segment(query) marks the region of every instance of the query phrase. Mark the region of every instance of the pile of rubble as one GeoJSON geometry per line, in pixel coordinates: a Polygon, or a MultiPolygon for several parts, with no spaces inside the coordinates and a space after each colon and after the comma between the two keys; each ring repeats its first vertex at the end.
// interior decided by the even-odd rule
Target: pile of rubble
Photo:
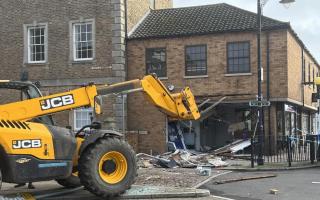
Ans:
{"type": "Polygon", "coordinates": [[[214,150],[209,150],[205,153],[203,153],[191,150],[176,149],[174,152],[170,152],[162,154],[163,155],[153,156],[148,154],[142,153],[137,154],[138,160],[138,164],[140,168],[152,168],[156,167],[169,168],[195,168],[199,169],[206,168],[214,168],[225,167],[229,166],[229,163],[225,162],[226,158],[234,159],[234,158],[238,157],[236,153],[250,146],[251,144],[250,140],[237,140],[232,143],[218,149],[214,150]]]}
{"type": "Polygon", "coordinates": [[[177,150],[174,152],[169,152],[158,156],[154,156],[142,153],[137,154],[138,160],[138,164],[140,168],[151,168],[156,167],[171,168],[175,168],[179,167],[184,168],[209,167],[225,167],[229,164],[222,160],[222,158],[215,155],[216,154],[205,153],[193,152],[185,150],[177,150]]]}

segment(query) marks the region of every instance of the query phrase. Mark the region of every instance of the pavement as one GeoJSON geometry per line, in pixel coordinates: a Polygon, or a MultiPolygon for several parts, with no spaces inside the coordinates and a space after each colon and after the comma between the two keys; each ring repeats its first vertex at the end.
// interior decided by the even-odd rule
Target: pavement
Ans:
{"type": "MultiPolygon", "coordinates": [[[[185,198],[198,199],[202,200],[209,199],[218,199],[215,197],[209,196],[210,194],[209,190],[198,189],[198,187],[208,182],[219,175],[227,173],[226,171],[212,169],[211,176],[202,176],[198,175],[195,169],[185,169],[181,168],[173,169],[152,168],[148,169],[139,169],[138,173],[139,175],[136,184],[139,185],[134,186],[119,199],[156,199],[166,198],[164,199],[176,197],[173,199],[185,198]]],[[[4,183],[1,192],[0,190],[0,195],[15,197],[19,194],[24,193],[32,194],[32,196],[38,199],[53,200],[61,199],[61,195],[65,199],[95,200],[99,198],[81,188],[74,191],[66,190],[54,181],[45,182],[33,183],[36,189],[30,190],[25,187],[15,189],[13,184],[4,183]],[[52,196],[56,193],[60,195],[52,196]]]]}
{"type": "Polygon", "coordinates": [[[320,170],[316,168],[311,169],[280,171],[256,172],[233,172],[228,174],[222,175],[202,186],[201,188],[210,190],[211,194],[212,194],[230,199],[241,200],[310,200],[319,199],[320,193],[320,170]],[[258,175],[265,175],[268,174],[276,174],[277,176],[273,178],[250,180],[236,182],[221,184],[218,185],[214,183],[218,180],[228,180],[241,177],[248,177],[258,175]],[[270,189],[274,189],[278,190],[278,194],[270,194],[270,189]]]}
{"type": "MultiPolygon", "coordinates": [[[[8,198],[14,198],[27,195],[31,197],[27,198],[22,198],[27,200],[31,199],[54,200],[59,200],[62,196],[64,200],[65,199],[93,200],[100,199],[84,189],[85,188],[81,187],[74,189],[65,189],[57,185],[53,180],[49,182],[43,182],[41,186],[37,183],[33,184],[38,188],[35,190],[27,190],[26,188],[20,189],[13,189],[11,184],[4,184],[5,190],[3,190],[1,194],[0,199],[7,197],[8,198]]],[[[210,192],[206,189],[186,188],[167,187],[151,186],[144,186],[134,185],[127,191],[117,199],[151,199],[158,198],[156,199],[165,198],[191,198],[206,197],[210,196],[210,192]]]]}
{"type": "Polygon", "coordinates": [[[288,163],[265,163],[265,164],[261,166],[257,166],[255,162],[255,165],[253,169],[251,166],[251,162],[249,161],[238,161],[238,160],[231,162],[233,161],[229,160],[228,163],[232,164],[231,165],[227,167],[224,167],[223,170],[250,172],[257,171],[272,171],[279,170],[277,171],[286,170],[293,170],[302,169],[319,168],[320,166],[320,162],[316,162],[313,164],[310,163],[310,161],[302,162],[293,162],[291,167],[288,166],[288,163]]]}

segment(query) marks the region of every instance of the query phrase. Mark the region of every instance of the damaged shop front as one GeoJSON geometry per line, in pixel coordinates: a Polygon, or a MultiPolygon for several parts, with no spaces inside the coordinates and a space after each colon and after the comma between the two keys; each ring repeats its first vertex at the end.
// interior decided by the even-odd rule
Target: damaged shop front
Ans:
{"type": "MultiPolygon", "coordinates": [[[[198,151],[208,151],[215,150],[230,144],[236,141],[243,141],[244,143],[249,140],[253,135],[257,135],[256,128],[257,123],[256,108],[250,107],[248,102],[240,103],[227,103],[221,102],[212,108],[202,116],[200,120],[194,121],[168,121],[167,137],[169,150],[172,149],[192,149],[198,151]]],[[[317,120],[316,116],[317,110],[299,105],[297,105],[287,102],[272,102],[270,107],[264,108],[264,134],[266,138],[266,144],[269,137],[270,138],[288,136],[304,136],[312,134],[317,134],[317,120]]],[[[206,103],[203,109],[209,108],[212,104],[206,103]]]]}
{"type": "Polygon", "coordinates": [[[209,102],[202,106],[205,111],[200,120],[194,121],[168,121],[168,144],[169,148],[186,149],[193,149],[199,151],[206,151],[215,150],[239,140],[245,141],[249,139],[255,124],[255,115],[248,103],[221,103],[220,101],[219,105],[212,106],[209,102]]]}

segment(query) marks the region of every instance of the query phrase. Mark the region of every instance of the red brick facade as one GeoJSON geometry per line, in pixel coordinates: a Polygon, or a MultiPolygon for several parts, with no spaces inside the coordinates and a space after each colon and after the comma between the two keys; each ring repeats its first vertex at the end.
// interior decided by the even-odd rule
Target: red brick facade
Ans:
{"type": "MultiPolygon", "coordinates": [[[[224,96],[228,97],[224,102],[235,103],[245,103],[256,98],[257,90],[257,49],[256,34],[253,32],[243,32],[241,33],[231,33],[197,36],[158,39],[134,40],[130,40],[128,44],[128,59],[129,79],[142,77],[146,72],[145,56],[146,48],[165,48],[167,57],[167,77],[163,81],[167,84],[173,84],[176,92],[189,85],[199,102],[205,98],[216,100],[224,96]],[[226,47],[228,42],[238,42],[241,41],[250,41],[250,73],[242,74],[229,74],[226,72],[227,68],[227,51],[226,47]],[[185,46],[203,44],[207,45],[207,76],[191,77],[185,77],[185,46]]],[[[299,105],[305,105],[304,109],[311,108],[315,109],[316,105],[311,103],[311,93],[315,91],[313,86],[304,86],[304,92],[301,91],[302,83],[302,71],[301,62],[303,49],[297,39],[287,30],[274,30],[276,31],[264,32],[262,36],[262,63],[264,71],[263,92],[264,97],[266,97],[267,83],[266,85],[267,67],[267,37],[269,37],[270,69],[270,99],[272,102],[289,102],[299,105]],[[304,94],[304,103],[302,97],[302,93],[304,94]]],[[[147,152],[151,150],[158,152],[164,152],[166,147],[166,124],[165,117],[150,105],[143,103],[142,96],[140,94],[128,97],[128,126],[130,130],[143,130],[148,131],[148,135],[144,135],[144,140],[139,143],[139,150],[147,152]]],[[[311,63],[311,73],[317,74],[318,68],[315,62],[306,51],[303,56],[306,60],[306,63],[311,63]]],[[[271,123],[272,134],[275,134],[276,128],[275,103],[273,103],[271,110],[272,114],[271,123]]],[[[268,131],[268,125],[265,130],[268,131]]],[[[268,119],[265,120],[267,125],[268,119]]]]}

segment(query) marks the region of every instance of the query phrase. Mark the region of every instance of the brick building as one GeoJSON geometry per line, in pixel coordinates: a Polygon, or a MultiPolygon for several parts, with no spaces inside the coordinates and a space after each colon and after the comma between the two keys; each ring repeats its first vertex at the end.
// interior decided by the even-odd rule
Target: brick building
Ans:
{"type": "MultiPolygon", "coordinates": [[[[199,104],[209,97],[210,101],[206,106],[214,103],[223,97],[227,98],[213,110],[209,117],[196,122],[185,122],[178,124],[184,135],[185,141],[190,148],[201,149],[206,147],[217,148],[235,139],[247,137],[254,131],[256,117],[249,106],[249,101],[256,99],[257,91],[257,59],[256,14],[227,4],[217,4],[213,5],[168,9],[150,11],[136,27],[129,33],[128,50],[128,73],[129,79],[138,78],[149,73],[156,73],[166,84],[175,86],[175,91],[179,91],[185,86],[190,86],[199,104]]],[[[262,62],[264,75],[263,86],[263,97],[271,102],[271,106],[264,109],[265,122],[264,126],[265,134],[274,136],[300,134],[315,132],[315,115],[318,105],[312,102],[311,95],[316,91],[316,87],[312,83],[319,70],[319,65],[288,23],[264,17],[263,22],[262,45],[262,62]]],[[[133,130],[140,130],[147,131],[139,135],[136,141],[139,145],[139,151],[150,152],[164,152],[166,148],[166,143],[177,130],[177,123],[171,122],[155,108],[143,102],[141,94],[135,94],[128,97],[128,129],[133,130]]]]}
{"type": "MultiPolygon", "coordinates": [[[[38,0],[12,0],[8,1],[2,0],[0,4],[0,52],[1,56],[0,63],[0,79],[40,81],[41,89],[46,94],[56,93],[77,87],[90,82],[109,84],[123,81],[127,78],[126,67],[126,43],[125,39],[127,32],[133,28],[150,9],[167,8],[172,6],[172,0],[69,0],[65,1],[57,0],[44,1],[38,0]]],[[[104,114],[101,118],[107,128],[122,129],[126,126],[126,100],[116,96],[111,96],[104,100],[104,114]]],[[[58,114],[55,118],[59,125],[71,125],[75,130],[90,122],[91,109],[79,109],[58,114]]],[[[19,94],[15,94],[10,91],[10,93],[1,92],[1,99],[2,103],[13,101],[19,98],[19,94]]]]}

